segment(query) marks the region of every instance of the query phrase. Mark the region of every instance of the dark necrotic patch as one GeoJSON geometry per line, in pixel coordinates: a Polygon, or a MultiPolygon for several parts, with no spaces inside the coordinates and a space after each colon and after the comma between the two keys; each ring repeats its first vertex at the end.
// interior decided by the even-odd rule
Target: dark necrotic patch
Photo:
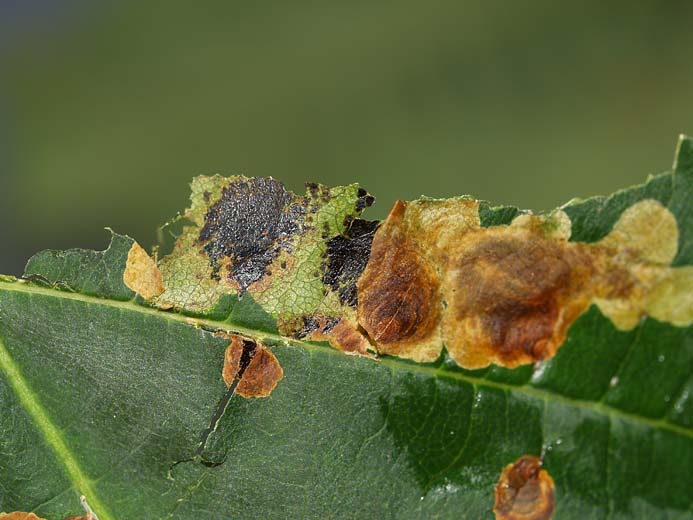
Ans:
{"type": "Polygon", "coordinates": [[[199,238],[202,243],[217,277],[224,259],[230,259],[230,278],[238,283],[242,294],[250,285],[266,275],[267,268],[282,248],[289,249],[293,237],[302,230],[306,209],[280,182],[270,178],[251,178],[234,181],[222,191],[221,199],[209,208],[199,238]]]}
{"type": "Polygon", "coordinates": [[[309,182],[305,184],[305,185],[308,191],[313,198],[317,198],[318,197],[319,185],[313,182],[309,182]]]}
{"type": "Polygon", "coordinates": [[[363,188],[359,188],[357,193],[358,197],[356,204],[356,208],[359,213],[366,208],[371,206],[375,202],[375,198],[371,195],[363,188]]]}
{"type": "Polygon", "coordinates": [[[237,378],[241,379],[246,369],[249,365],[255,355],[257,349],[257,345],[255,341],[243,339],[243,351],[241,356],[237,378]]]}
{"type": "Polygon", "coordinates": [[[330,333],[341,319],[337,317],[327,316],[316,317],[318,316],[304,316],[302,319],[302,324],[301,328],[293,333],[293,338],[302,339],[317,331],[325,335],[330,333]]]}
{"type": "Polygon", "coordinates": [[[304,338],[313,332],[314,332],[320,328],[320,321],[316,318],[312,316],[303,316],[303,323],[302,327],[298,330],[294,332],[293,336],[298,339],[304,338]]]}
{"type": "Polygon", "coordinates": [[[343,235],[335,236],[327,242],[327,264],[323,278],[323,283],[329,286],[338,293],[341,301],[353,307],[357,306],[357,282],[369,261],[372,241],[379,222],[353,219],[343,235]]]}

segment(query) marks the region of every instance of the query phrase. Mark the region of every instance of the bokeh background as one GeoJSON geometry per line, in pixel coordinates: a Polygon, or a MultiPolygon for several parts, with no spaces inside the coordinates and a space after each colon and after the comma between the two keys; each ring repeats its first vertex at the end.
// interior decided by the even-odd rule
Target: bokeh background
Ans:
{"type": "Polygon", "coordinates": [[[149,246],[155,242],[155,228],[187,205],[189,179],[196,174],[272,175],[299,191],[307,180],[331,184],[359,182],[378,198],[368,215],[383,218],[394,199],[464,194],[533,209],[547,209],[575,197],[603,194],[644,180],[647,174],[669,169],[677,134],[693,130],[693,3],[688,1],[590,2],[396,1],[169,1],[0,0],[0,273],[21,273],[26,258],[41,248],[105,247],[108,237],[102,228],[109,225],[149,246]]]}

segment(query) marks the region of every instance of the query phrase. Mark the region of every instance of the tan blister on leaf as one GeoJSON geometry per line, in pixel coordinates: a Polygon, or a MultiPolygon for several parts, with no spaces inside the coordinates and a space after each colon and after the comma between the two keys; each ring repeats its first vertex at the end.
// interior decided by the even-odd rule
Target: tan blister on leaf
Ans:
{"type": "Polygon", "coordinates": [[[693,323],[693,266],[685,266],[667,270],[664,276],[660,278],[648,294],[646,305],[646,313],[660,321],[668,322],[679,327],[685,327],[693,323]]]}
{"type": "Polygon", "coordinates": [[[628,249],[643,262],[652,264],[669,265],[673,260],[677,252],[679,235],[676,219],[671,212],[656,200],[647,199],[636,203],[625,210],[620,217],[609,234],[601,241],[602,245],[619,250],[628,249]]]}
{"type": "Polygon", "coordinates": [[[452,263],[448,266],[445,283],[448,306],[443,322],[444,335],[449,355],[462,366],[470,368],[484,367],[491,362],[511,367],[551,357],[565,337],[568,325],[587,305],[586,299],[575,292],[573,271],[570,260],[566,259],[566,242],[549,239],[533,228],[503,226],[498,228],[480,229],[468,233],[458,242],[450,245],[452,263]]]}
{"type": "Polygon", "coordinates": [[[690,288],[693,282],[691,269],[668,267],[678,247],[678,232],[674,216],[656,200],[643,200],[627,209],[604,240],[593,244],[570,242],[570,218],[560,210],[546,216],[520,215],[509,225],[484,228],[479,225],[477,203],[464,198],[442,201],[426,200],[408,203],[398,202],[375,236],[371,258],[359,283],[359,322],[369,334],[379,352],[422,361],[435,361],[444,343],[451,358],[464,368],[482,368],[492,363],[512,367],[552,358],[565,339],[570,325],[594,302],[619,329],[632,329],[645,314],[683,327],[693,321],[690,288]]]}
{"type": "Polygon", "coordinates": [[[151,299],[161,294],[164,290],[162,274],[154,261],[136,241],[132,246],[128,255],[125,269],[123,275],[123,281],[127,287],[134,291],[146,299],[151,299]]]}
{"type": "Polygon", "coordinates": [[[506,466],[503,470],[495,490],[494,512],[497,520],[551,520],[555,507],[554,484],[553,480],[546,470],[541,469],[541,460],[535,456],[527,455],[519,458],[513,463],[506,466]]]}

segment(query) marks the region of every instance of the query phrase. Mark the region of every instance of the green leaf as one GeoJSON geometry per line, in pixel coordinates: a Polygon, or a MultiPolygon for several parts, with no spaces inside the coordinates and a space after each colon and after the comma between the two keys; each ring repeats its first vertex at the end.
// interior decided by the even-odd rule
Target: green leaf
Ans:
{"type": "MultiPolygon", "coordinates": [[[[384,354],[378,359],[347,355],[327,345],[285,335],[297,316],[357,313],[338,296],[349,280],[342,276],[334,287],[315,283],[312,271],[327,272],[324,255],[332,238],[348,236],[349,225],[360,212],[358,187],[333,188],[311,215],[330,221],[326,239],[310,226],[286,249],[273,251],[277,258],[303,254],[297,268],[268,284],[312,296],[301,299],[263,298],[259,291],[224,288],[197,277],[214,305],[186,307],[181,299],[169,310],[136,296],[122,281],[133,240],[114,233],[110,248],[103,253],[78,251],[40,253],[27,264],[28,280],[0,279],[0,511],[31,511],[51,520],[84,513],[78,497],[83,494],[100,519],[345,518],[493,518],[494,490],[503,469],[523,455],[539,456],[555,484],[555,519],[690,518],[693,501],[693,330],[647,317],[630,330],[618,330],[595,304],[577,318],[554,358],[512,369],[494,365],[480,370],[463,370],[444,352],[435,363],[420,363],[384,354]],[[269,345],[283,367],[284,377],[267,399],[245,399],[230,394],[221,377],[228,340],[219,331],[242,335],[269,345]],[[319,291],[333,291],[329,305],[312,297],[319,291]],[[202,433],[212,425],[216,427],[201,447],[202,433]]],[[[610,197],[571,202],[563,208],[572,223],[571,242],[597,243],[606,237],[627,209],[642,200],[656,199],[674,215],[679,231],[674,267],[693,265],[693,145],[682,138],[673,171],[610,197]]],[[[200,254],[195,242],[210,205],[197,206],[194,197],[179,250],[159,260],[160,270],[177,261],[193,270],[179,280],[181,291],[208,263],[182,261],[200,254]]],[[[482,227],[506,225],[522,212],[481,204],[479,214],[482,227]]],[[[213,187],[193,192],[218,201],[228,180],[210,178],[213,187]]],[[[305,204],[292,194],[288,203],[305,204]]],[[[691,299],[678,302],[690,309],[691,299]]]]}
{"type": "Polygon", "coordinates": [[[136,294],[123,283],[123,274],[128,254],[134,242],[132,238],[112,232],[111,245],[104,251],[95,251],[80,249],[75,249],[66,251],[46,250],[38,253],[28,260],[25,270],[25,277],[40,282],[44,280],[62,289],[80,292],[84,294],[119,300],[130,300],[136,294]]]}

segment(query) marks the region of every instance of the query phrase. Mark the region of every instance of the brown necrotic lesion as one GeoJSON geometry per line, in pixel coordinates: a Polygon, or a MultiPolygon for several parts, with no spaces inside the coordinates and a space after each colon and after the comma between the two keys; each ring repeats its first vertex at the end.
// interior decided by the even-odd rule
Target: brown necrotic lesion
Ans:
{"type": "Polygon", "coordinates": [[[513,463],[506,466],[503,470],[495,490],[494,512],[497,520],[551,520],[555,506],[554,487],[553,480],[547,471],[541,468],[541,461],[537,456],[526,455],[519,458],[513,463]]]}
{"type": "Polygon", "coordinates": [[[678,231],[675,217],[656,200],[642,200],[626,210],[605,239],[593,244],[570,242],[570,219],[560,210],[545,216],[521,215],[509,225],[484,228],[480,226],[477,201],[462,198],[397,203],[374,237],[370,260],[358,285],[358,320],[380,352],[421,361],[435,361],[444,343],[451,358],[465,368],[482,368],[492,363],[510,367],[552,358],[565,339],[570,325],[594,302],[618,329],[632,329],[645,314],[681,327],[693,322],[693,269],[669,267],[678,248],[678,231]]]}
{"type": "Polygon", "coordinates": [[[441,341],[440,322],[443,311],[440,274],[417,242],[405,219],[406,203],[398,202],[376,234],[371,251],[371,259],[358,283],[358,321],[381,351],[421,361],[432,361],[438,356],[441,341]]]}
{"type": "Polygon", "coordinates": [[[268,397],[276,387],[278,383],[283,377],[283,370],[275,355],[265,346],[259,342],[239,336],[231,335],[231,342],[227,348],[225,355],[222,376],[226,386],[231,387],[238,380],[235,392],[245,398],[254,397],[268,397]]]}

